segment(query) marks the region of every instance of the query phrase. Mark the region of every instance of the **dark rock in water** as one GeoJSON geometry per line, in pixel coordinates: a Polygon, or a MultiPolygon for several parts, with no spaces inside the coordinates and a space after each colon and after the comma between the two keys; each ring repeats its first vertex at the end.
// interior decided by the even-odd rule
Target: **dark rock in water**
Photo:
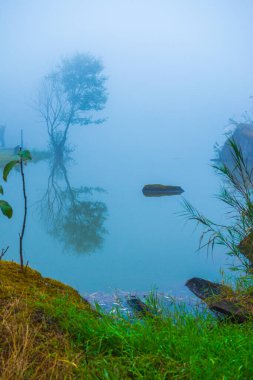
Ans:
{"type": "Polygon", "coordinates": [[[131,296],[127,301],[128,306],[132,309],[134,313],[140,316],[152,316],[152,310],[143,302],[137,297],[135,296],[131,296]]]}
{"type": "Polygon", "coordinates": [[[145,185],[142,190],[143,194],[146,196],[152,197],[167,196],[178,195],[184,192],[184,190],[179,186],[173,186],[157,184],[148,184],[150,185],[145,185]]]}
{"type": "Polygon", "coordinates": [[[246,321],[252,317],[252,299],[243,298],[242,296],[238,297],[230,288],[226,286],[221,284],[215,283],[199,278],[193,278],[186,282],[186,286],[198,297],[202,300],[205,301],[210,310],[224,316],[228,317],[232,322],[241,323],[246,321]]]}
{"type": "Polygon", "coordinates": [[[222,299],[221,300],[214,302],[213,302],[208,305],[210,309],[211,310],[220,313],[225,316],[229,317],[229,318],[232,322],[241,323],[245,322],[250,319],[252,319],[252,314],[247,311],[246,305],[241,307],[237,299],[222,299]]]}
{"type": "Polygon", "coordinates": [[[188,280],[185,285],[187,286],[189,290],[193,292],[197,297],[203,300],[213,296],[217,296],[221,294],[222,294],[222,292],[228,289],[228,288],[223,285],[216,283],[210,282],[210,281],[199,278],[193,278],[189,280],[188,280]]]}

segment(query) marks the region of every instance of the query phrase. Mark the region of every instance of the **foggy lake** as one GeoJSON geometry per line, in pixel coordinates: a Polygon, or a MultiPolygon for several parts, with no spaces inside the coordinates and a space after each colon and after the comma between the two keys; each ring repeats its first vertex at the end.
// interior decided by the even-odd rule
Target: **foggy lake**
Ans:
{"type": "MultiPolygon", "coordinates": [[[[24,241],[25,260],[44,275],[69,284],[81,292],[112,292],[116,290],[145,292],[156,286],[159,291],[183,294],[185,282],[194,275],[214,281],[220,279],[220,269],[229,266],[223,247],[215,247],[213,254],[207,255],[206,250],[197,252],[201,230],[182,216],[184,196],[205,215],[219,222],[224,218],[224,208],[215,197],[219,190],[220,183],[211,166],[215,155],[213,147],[216,141],[224,143],[224,131],[230,118],[240,119],[244,111],[252,108],[253,72],[253,52],[250,48],[253,29],[252,18],[253,5],[251,1],[196,1],[140,1],[131,3],[124,1],[47,1],[11,0],[0,4],[1,59],[0,80],[0,124],[6,125],[6,146],[12,148],[20,144],[20,130],[24,135],[24,146],[29,149],[48,150],[49,139],[46,128],[34,104],[43,78],[55,68],[64,57],[70,57],[77,53],[91,55],[103,63],[108,98],[101,112],[106,121],[98,125],[73,125],[69,130],[68,145],[70,152],[66,161],[52,180],[52,162],[48,159],[30,163],[25,167],[28,201],[28,218],[24,241]],[[66,207],[68,196],[81,198],[85,222],[78,231],[71,225],[68,230],[62,228],[62,214],[55,218],[53,230],[48,209],[55,194],[48,197],[48,187],[55,185],[58,193],[66,191],[62,208],[66,207]],[[145,197],[141,191],[145,184],[157,184],[181,186],[184,191],[181,195],[158,197],[145,197]]],[[[13,206],[14,214],[11,220],[0,217],[1,233],[0,248],[10,246],[5,259],[18,261],[18,236],[21,226],[23,206],[20,172],[13,171],[5,185],[5,197],[13,206]]]]}

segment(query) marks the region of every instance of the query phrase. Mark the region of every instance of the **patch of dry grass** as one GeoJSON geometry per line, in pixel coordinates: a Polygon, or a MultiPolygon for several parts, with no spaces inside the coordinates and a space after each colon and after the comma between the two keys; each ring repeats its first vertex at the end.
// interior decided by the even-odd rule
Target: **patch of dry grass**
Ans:
{"type": "Polygon", "coordinates": [[[15,299],[7,304],[2,311],[0,323],[0,378],[5,380],[42,379],[68,379],[73,378],[75,369],[78,366],[81,356],[80,352],[74,352],[70,345],[68,336],[59,330],[54,322],[43,315],[41,311],[31,313],[28,307],[21,300],[15,299]]]}
{"type": "Polygon", "coordinates": [[[42,298],[47,302],[56,297],[67,295],[71,297],[72,302],[80,309],[90,311],[89,305],[85,303],[75,290],[56,281],[44,278],[37,272],[29,268],[27,268],[25,273],[21,273],[17,264],[8,262],[0,261],[0,379],[4,380],[43,379],[71,379],[76,378],[75,373],[84,354],[73,344],[69,338],[69,334],[62,331],[58,324],[56,319],[45,314],[43,310],[36,306],[36,297],[42,298]]]}

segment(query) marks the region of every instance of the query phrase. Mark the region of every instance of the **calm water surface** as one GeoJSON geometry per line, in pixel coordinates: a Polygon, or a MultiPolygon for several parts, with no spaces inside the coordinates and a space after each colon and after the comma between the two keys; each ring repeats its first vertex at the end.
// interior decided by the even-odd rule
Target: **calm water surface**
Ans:
{"type": "MultiPolygon", "coordinates": [[[[225,255],[221,248],[215,250],[214,254],[207,256],[206,251],[197,252],[200,230],[196,230],[191,222],[186,223],[186,219],[179,215],[183,211],[182,196],[186,198],[199,208],[206,215],[219,220],[223,210],[219,202],[212,195],[218,191],[218,180],[210,166],[210,158],[201,159],[181,157],[151,157],[147,154],[146,162],[119,156],[117,163],[109,157],[96,156],[92,166],[94,146],[90,146],[84,153],[82,149],[77,149],[73,156],[74,160],[65,164],[68,185],[75,190],[83,186],[96,188],[91,194],[86,192],[81,196],[89,210],[84,211],[87,225],[76,238],[75,229],[68,231],[68,237],[61,230],[61,215],[55,226],[61,231],[57,233],[48,233],[50,219],[47,212],[47,203],[41,201],[46,195],[50,166],[48,161],[31,164],[26,168],[26,172],[29,203],[29,214],[27,228],[24,242],[26,258],[30,266],[40,271],[43,275],[57,279],[73,286],[81,292],[113,292],[118,289],[122,291],[139,292],[149,291],[155,285],[159,291],[180,294],[186,291],[184,287],[185,281],[193,276],[199,276],[213,280],[219,279],[219,269],[226,264],[225,255]],[[181,196],[150,198],[144,197],[141,190],[144,184],[157,182],[174,185],[180,185],[186,192],[181,196]],[[156,170],[159,166],[159,176],[156,170]]],[[[5,191],[9,196],[8,200],[13,204],[15,214],[13,220],[8,221],[1,219],[2,245],[11,244],[6,259],[18,260],[18,229],[21,223],[22,210],[21,203],[21,181],[18,171],[11,175],[5,191]]],[[[60,191],[68,188],[66,180],[62,176],[55,181],[60,191]]]]}
{"type": "MultiPolygon", "coordinates": [[[[82,1],[47,0],[33,1],[0,1],[0,15],[1,55],[6,58],[1,62],[0,124],[6,124],[6,144],[12,148],[20,142],[20,129],[24,129],[24,141],[27,148],[47,149],[47,129],[34,105],[42,79],[54,70],[64,57],[71,57],[76,53],[87,53],[102,60],[107,81],[108,101],[101,117],[107,120],[102,126],[71,127],[67,142],[74,148],[71,161],[52,175],[48,161],[28,165],[26,171],[29,212],[24,244],[25,254],[30,266],[37,269],[45,276],[49,276],[74,286],[81,292],[148,291],[155,285],[162,292],[183,293],[185,281],[195,275],[212,280],[219,280],[219,270],[227,265],[222,247],[216,248],[213,256],[207,257],[206,252],[196,252],[201,232],[179,215],[182,211],[181,201],[183,196],[207,216],[219,222],[224,218],[224,209],[214,197],[219,188],[218,180],[210,167],[214,142],[223,143],[225,139],[223,134],[229,118],[240,121],[244,111],[252,109],[253,72],[253,50],[248,47],[252,44],[253,26],[252,19],[253,1],[134,1],[82,1]],[[150,183],[181,186],[185,191],[181,196],[154,198],[144,198],[141,187],[150,183]],[[88,188],[100,188],[91,193],[87,192],[88,188]],[[50,194],[45,194],[49,183],[50,194]]],[[[22,200],[20,175],[16,172],[11,174],[5,189],[5,197],[13,204],[14,216],[12,220],[0,217],[1,232],[0,247],[10,246],[6,259],[18,260],[18,235],[22,221],[22,200]]]]}

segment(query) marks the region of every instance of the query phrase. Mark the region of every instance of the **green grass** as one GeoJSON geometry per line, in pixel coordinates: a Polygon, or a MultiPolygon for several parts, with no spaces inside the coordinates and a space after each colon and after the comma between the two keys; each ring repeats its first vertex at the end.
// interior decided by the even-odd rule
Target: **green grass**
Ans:
{"type": "MultiPolygon", "coordinates": [[[[12,262],[0,261],[0,378],[6,380],[40,380],[57,379],[61,380],[72,379],[98,380],[151,379],[180,379],[200,380],[253,379],[253,321],[238,325],[219,321],[209,313],[197,309],[194,313],[176,305],[158,316],[139,318],[128,318],[120,314],[108,315],[93,311],[74,289],[51,279],[45,278],[29,267],[22,274],[18,265],[12,262]]],[[[157,311],[157,301],[154,293],[148,305],[157,311]]]]}
{"type": "Polygon", "coordinates": [[[224,379],[253,379],[253,363],[252,359],[253,345],[253,323],[249,322],[242,325],[236,325],[226,322],[220,322],[212,316],[203,312],[192,315],[181,309],[174,311],[170,317],[147,318],[143,320],[127,320],[121,316],[113,317],[107,315],[91,318],[91,314],[84,310],[80,310],[66,298],[56,298],[50,305],[42,302],[37,303],[49,315],[55,318],[64,332],[69,334],[72,344],[83,352],[84,359],[75,371],[74,378],[97,379],[224,379]]]}

